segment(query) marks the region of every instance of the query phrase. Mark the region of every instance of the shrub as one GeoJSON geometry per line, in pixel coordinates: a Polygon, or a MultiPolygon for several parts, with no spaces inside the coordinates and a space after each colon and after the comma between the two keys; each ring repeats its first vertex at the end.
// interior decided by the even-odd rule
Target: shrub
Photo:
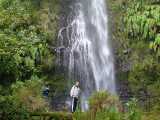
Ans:
{"type": "Polygon", "coordinates": [[[42,96],[42,91],[41,91],[43,83],[42,80],[37,77],[33,76],[31,80],[27,80],[24,82],[18,81],[14,84],[12,86],[12,96],[17,100],[15,101],[19,102],[27,108],[30,112],[37,111],[46,111],[48,108],[47,102],[45,100],[42,96]]]}
{"type": "Polygon", "coordinates": [[[3,120],[28,120],[29,116],[29,112],[26,107],[22,105],[16,101],[15,100],[13,96],[9,96],[3,97],[5,96],[0,96],[0,109],[1,107],[0,112],[0,119],[3,120]]]}
{"type": "Polygon", "coordinates": [[[137,105],[138,100],[137,102],[137,100],[133,98],[134,99],[130,99],[132,100],[130,101],[126,104],[128,109],[128,110],[126,114],[126,116],[127,120],[141,120],[141,112],[137,105]]]}
{"type": "Polygon", "coordinates": [[[84,112],[78,111],[74,113],[74,120],[142,120],[141,117],[142,113],[140,109],[138,108],[137,104],[137,100],[135,99],[133,99],[127,103],[126,104],[126,112],[122,111],[122,106],[119,101],[118,98],[112,95],[105,91],[100,91],[102,92],[97,92],[92,95],[89,100],[89,106],[90,104],[89,110],[84,112]]]}
{"type": "Polygon", "coordinates": [[[121,106],[119,100],[118,102],[118,98],[110,94],[106,91],[100,91],[102,92],[97,92],[92,95],[89,99],[89,110],[85,112],[81,112],[79,111],[74,114],[75,119],[78,120],[121,120],[122,115],[121,114],[120,110],[121,106]]]}
{"type": "Polygon", "coordinates": [[[28,120],[29,114],[32,112],[44,112],[48,111],[48,105],[44,98],[42,97],[42,93],[41,88],[42,90],[43,81],[37,77],[36,76],[32,76],[32,78],[23,82],[22,81],[18,81],[11,86],[11,91],[10,95],[6,96],[0,96],[0,119],[5,120],[28,120]]]}

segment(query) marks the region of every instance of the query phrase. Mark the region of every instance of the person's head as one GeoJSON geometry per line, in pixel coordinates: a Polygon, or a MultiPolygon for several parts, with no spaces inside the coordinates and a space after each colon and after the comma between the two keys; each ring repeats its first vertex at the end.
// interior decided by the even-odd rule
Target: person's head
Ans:
{"type": "Polygon", "coordinates": [[[78,81],[76,81],[75,85],[78,86],[79,86],[80,82],[78,81]]]}

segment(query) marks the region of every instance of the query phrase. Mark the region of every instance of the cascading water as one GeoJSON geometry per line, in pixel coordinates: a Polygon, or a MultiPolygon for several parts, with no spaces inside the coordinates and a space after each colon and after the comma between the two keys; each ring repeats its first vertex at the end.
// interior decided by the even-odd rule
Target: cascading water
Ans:
{"type": "Polygon", "coordinates": [[[88,97],[95,91],[103,90],[107,90],[111,92],[111,93],[115,93],[115,84],[114,71],[113,56],[111,52],[109,41],[108,24],[107,14],[105,0],[77,0],[72,7],[72,11],[67,21],[67,27],[62,28],[59,33],[59,46],[63,46],[64,47],[63,56],[63,65],[68,68],[68,72],[69,76],[70,79],[79,80],[80,80],[81,84],[82,93],[81,98],[82,98],[81,105],[82,109],[84,110],[88,108],[87,101],[88,97]]]}

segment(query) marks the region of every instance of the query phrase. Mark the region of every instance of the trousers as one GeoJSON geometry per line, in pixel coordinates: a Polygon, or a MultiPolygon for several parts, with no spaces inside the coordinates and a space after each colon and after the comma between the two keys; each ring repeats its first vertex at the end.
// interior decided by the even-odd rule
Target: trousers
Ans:
{"type": "Polygon", "coordinates": [[[72,111],[71,109],[72,113],[75,112],[77,106],[78,100],[78,98],[74,97],[72,99],[72,111]]]}

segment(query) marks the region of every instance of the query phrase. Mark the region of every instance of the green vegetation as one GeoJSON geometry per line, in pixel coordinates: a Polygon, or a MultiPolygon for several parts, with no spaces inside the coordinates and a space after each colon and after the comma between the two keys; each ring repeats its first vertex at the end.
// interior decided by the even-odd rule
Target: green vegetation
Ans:
{"type": "Polygon", "coordinates": [[[130,89],[132,94],[136,99],[131,99],[127,104],[123,105],[118,98],[105,92],[94,93],[89,100],[90,107],[88,111],[84,112],[78,110],[73,116],[69,113],[58,112],[48,113],[50,110],[48,101],[42,95],[42,88],[45,84],[49,84],[51,92],[49,97],[54,97],[62,94],[64,95],[66,90],[65,85],[65,78],[60,74],[55,73],[55,57],[54,52],[50,48],[55,45],[59,25],[58,21],[61,7],[61,0],[0,0],[0,120],[27,120],[32,118],[36,120],[43,118],[43,115],[46,119],[91,120],[159,120],[160,102],[160,32],[160,4],[159,0],[107,0],[113,19],[114,17],[112,30],[116,53],[115,57],[118,64],[117,66],[118,80],[123,83],[124,81],[128,81],[128,89],[130,89]],[[143,104],[148,104],[147,100],[149,96],[149,110],[146,110],[140,101],[141,97],[143,98],[143,104]]]}
{"type": "MultiPolygon", "coordinates": [[[[0,108],[1,106],[0,115],[1,113],[0,118],[3,120],[18,120],[16,119],[24,120],[28,120],[30,113],[30,112],[39,111],[46,111],[48,110],[47,106],[48,106],[44,99],[43,98],[41,94],[42,80],[36,77],[32,77],[31,80],[28,80],[24,82],[20,81],[15,82],[17,83],[12,84],[11,89],[11,94],[7,96],[7,95],[4,96],[0,95],[0,108]]],[[[0,92],[2,93],[4,91],[3,88],[0,92]]]]}
{"type": "Polygon", "coordinates": [[[141,120],[142,116],[141,111],[138,107],[137,105],[137,101],[134,99],[133,99],[126,104],[125,107],[127,109],[126,113],[123,109],[122,105],[119,101],[117,97],[111,95],[105,91],[101,91],[101,92],[94,93],[91,97],[89,101],[90,107],[90,109],[86,112],[79,112],[79,111],[74,114],[74,116],[75,120],[141,120]]]}
{"type": "Polygon", "coordinates": [[[37,19],[38,14],[35,13],[34,6],[30,3],[32,2],[21,2],[18,0],[7,0],[9,1],[3,0],[5,1],[1,1],[1,8],[0,18],[1,16],[0,25],[0,52],[1,50],[0,57],[1,61],[0,66],[0,72],[1,84],[9,84],[17,80],[30,79],[30,77],[34,74],[38,74],[42,69],[45,65],[47,59],[51,57],[49,50],[48,50],[46,41],[48,40],[48,36],[46,32],[37,24],[38,18],[37,19]]]}
{"type": "MultiPolygon", "coordinates": [[[[136,97],[140,102],[142,98],[143,100],[143,104],[149,105],[149,109],[143,108],[144,111],[151,111],[153,115],[153,113],[160,110],[160,99],[159,101],[160,95],[160,63],[159,65],[160,59],[160,43],[159,39],[160,29],[160,5],[159,1],[155,0],[117,0],[119,1],[108,0],[109,6],[112,12],[114,19],[113,25],[115,25],[113,32],[113,38],[115,43],[117,47],[116,49],[117,53],[116,57],[118,64],[118,78],[121,83],[127,80],[129,84],[128,89],[132,89],[131,90],[132,95],[136,97]],[[149,103],[148,102],[149,99],[149,103]]],[[[157,118],[149,118],[153,120],[157,118]]]]}
{"type": "Polygon", "coordinates": [[[49,49],[49,45],[51,45],[51,41],[55,41],[57,33],[58,25],[57,17],[59,13],[59,4],[58,0],[54,0],[48,3],[50,1],[42,0],[43,1],[38,0],[34,1],[30,0],[0,0],[0,62],[0,120],[28,120],[29,118],[30,112],[44,112],[49,110],[48,102],[46,100],[42,95],[42,88],[46,82],[46,80],[51,82],[51,88],[55,86],[54,84],[58,84],[59,81],[55,80],[57,78],[48,78],[53,72],[55,66],[54,62],[55,56],[51,50],[49,49]],[[53,5],[51,10],[49,4],[53,5]]]}

